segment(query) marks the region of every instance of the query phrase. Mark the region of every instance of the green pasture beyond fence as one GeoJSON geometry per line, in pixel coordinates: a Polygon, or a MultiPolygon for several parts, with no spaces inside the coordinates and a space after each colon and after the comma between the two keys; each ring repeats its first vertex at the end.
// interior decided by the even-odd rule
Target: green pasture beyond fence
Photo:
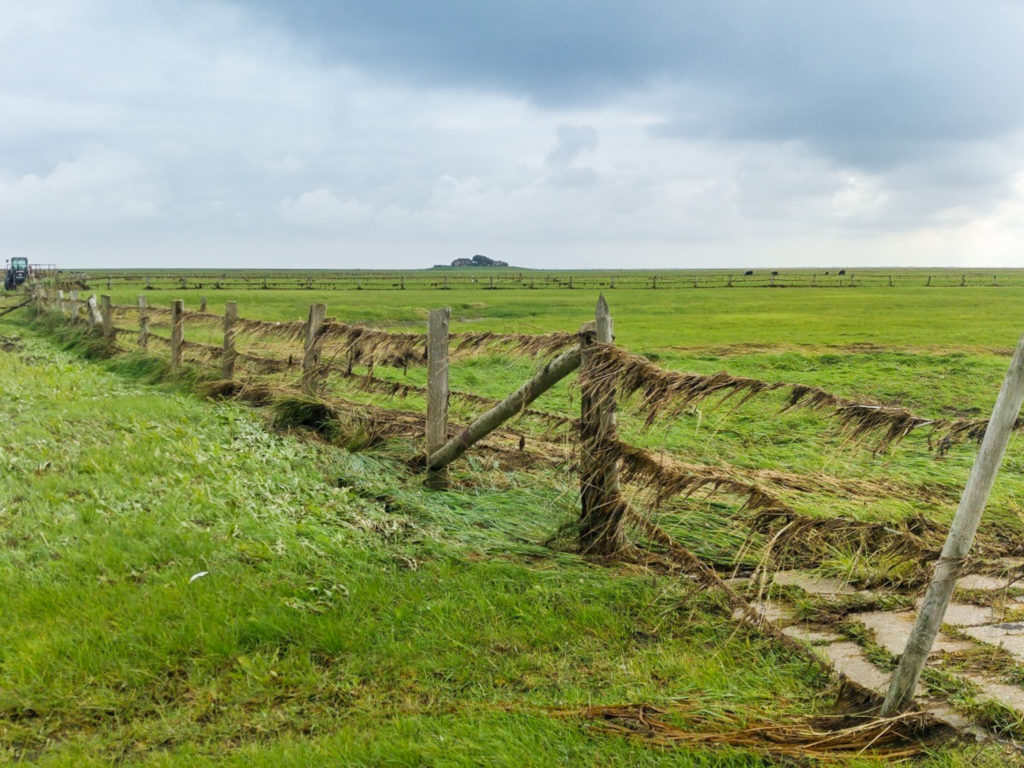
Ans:
{"type": "Polygon", "coordinates": [[[814,271],[792,270],[742,270],[582,271],[564,272],[505,269],[451,269],[398,271],[322,270],[267,271],[257,270],[112,270],[64,271],[58,279],[68,282],[73,280],[83,290],[136,286],[145,290],[406,290],[453,290],[471,288],[490,290],[569,290],[759,288],[792,288],[927,287],[1024,287],[1024,270],[857,270],[840,268],[814,271]]]}

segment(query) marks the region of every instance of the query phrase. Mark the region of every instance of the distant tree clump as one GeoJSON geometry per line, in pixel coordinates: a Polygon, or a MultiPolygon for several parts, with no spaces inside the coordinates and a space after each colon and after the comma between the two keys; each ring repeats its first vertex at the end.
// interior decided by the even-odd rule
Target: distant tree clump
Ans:
{"type": "Polygon", "coordinates": [[[451,262],[451,267],[505,267],[509,266],[507,262],[499,260],[495,260],[485,256],[477,254],[471,258],[457,258],[451,262]]]}

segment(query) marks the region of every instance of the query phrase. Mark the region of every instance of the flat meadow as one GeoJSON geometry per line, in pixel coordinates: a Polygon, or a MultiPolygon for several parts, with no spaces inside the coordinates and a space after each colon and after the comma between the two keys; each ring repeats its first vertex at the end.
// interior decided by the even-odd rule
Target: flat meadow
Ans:
{"type": "MultiPolygon", "coordinates": [[[[539,334],[580,329],[603,292],[615,321],[615,344],[667,371],[731,376],[817,388],[854,402],[902,408],[935,423],[987,417],[1024,323],[1024,278],[1017,272],[984,273],[959,286],[960,274],[900,272],[891,287],[883,271],[850,285],[710,285],[711,278],[661,272],[661,284],[579,272],[574,284],[491,287],[484,270],[477,285],[425,286],[422,272],[408,273],[405,288],[242,287],[162,273],[147,289],[142,273],[97,273],[80,292],[110,295],[118,310],[118,355],[57,318],[19,312],[0,319],[0,395],[7,417],[0,443],[0,601],[0,759],[42,765],[597,765],[762,766],[795,764],[756,746],[683,740],[670,747],[606,728],[587,707],[651,703],[685,731],[726,734],[747,723],[782,722],[833,712],[840,689],[817,665],[754,628],[735,623],[722,597],[669,566],[586,559],[573,546],[579,494],[572,430],[552,428],[543,413],[568,423],[579,416],[579,388],[570,376],[495,437],[453,464],[451,491],[427,491],[415,462],[423,443],[407,433],[370,434],[359,412],[423,413],[423,368],[354,364],[350,376],[328,375],[323,395],[342,415],[332,431],[283,417],[281,410],[197,394],[216,374],[196,346],[182,371],[168,372],[166,345],[139,351],[132,336],[139,294],[155,309],[178,299],[206,315],[185,315],[185,340],[218,346],[225,302],[236,301],[240,318],[284,323],[302,321],[315,302],[340,322],[420,335],[430,309],[450,306],[452,331],[539,334]]],[[[690,471],[761,489],[787,510],[784,521],[755,508],[730,484],[710,482],[691,495],[656,496],[636,481],[623,484],[629,502],[726,579],[790,568],[884,594],[836,603],[774,587],[808,616],[880,654],[854,614],[877,603],[907,605],[920,590],[975,456],[973,440],[942,442],[926,424],[881,451],[876,431],[856,436],[825,408],[794,408],[782,387],[751,398],[705,398],[648,418],[636,394],[618,404],[621,440],[690,471]],[[795,520],[803,533],[795,540],[784,533],[795,520]]],[[[519,386],[544,360],[484,350],[452,359],[452,423],[461,424],[519,386]]],[[[1024,445],[1016,435],[979,533],[978,572],[995,572],[998,559],[1024,554],[1024,445]]],[[[948,677],[973,660],[953,659],[925,681],[955,709],[1009,739],[1024,735],[1020,716],[983,706],[948,677]]],[[[921,766],[1004,765],[1002,746],[929,745],[912,762],[921,766]]],[[[239,350],[252,356],[297,357],[302,345],[239,333],[239,350]]],[[[295,384],[297,371],[286,367],[265,377],[282,390],[295,384]]],[[[867,753],[836,762],[869,767],[893,762],[867,753]]],[[[638,529],[628,531],[638,547],[659,557],[665,554],[638,529]]],[[[1002,658],[998,674],[1018,685],[1024,669],[1002,658]]],[[[167,335],[166,317],[153,315],[151,334],[167,335]]]]}

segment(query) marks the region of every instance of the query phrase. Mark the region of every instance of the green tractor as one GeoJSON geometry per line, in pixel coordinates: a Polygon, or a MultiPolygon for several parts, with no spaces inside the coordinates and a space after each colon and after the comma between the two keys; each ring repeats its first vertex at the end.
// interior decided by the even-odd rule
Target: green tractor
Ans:
{"type": "Polygon", "coordinates": [[[29,267],[27,258],[21,257],[15,257],[9,260],[5,273],[4,286],[5,290],[13,290],[25,282],[29,274],[29,267]]]}

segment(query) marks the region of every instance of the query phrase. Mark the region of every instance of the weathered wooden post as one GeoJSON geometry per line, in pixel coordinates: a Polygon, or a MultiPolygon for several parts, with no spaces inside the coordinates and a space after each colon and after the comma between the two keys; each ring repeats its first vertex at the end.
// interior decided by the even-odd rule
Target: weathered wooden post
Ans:
{"type": "Polygon", "coordinates": [[[95,294],[92,294],[87,301],[87,317],[91,331],[95,330],[96,327],[102,323],[102,317],[97,302],[95,294]]]}
{"type": "Polygon", "coordinates": [[[113,319],[111,297],[105,294],[101,296],[101,312],[102,332],[104,337],[108,339],[114,337],[113,324],[113,319]]]}
{"type": "Polygon", "coordinates": [[[72,324],[77,324],[79,319],[79,293],[77,289],[73,289],[71,292],[70,303],[70,318],[72,324]]]}
{"type": "Polygon", "coordinates": [[[223,379],[232,379],[234,375],[234,367],[237,354],[235,346],[235,322],[237,318],[237,302],[229,301],[225,304],[223,345],[222,358],[222,368],[221,375],[223,379]]]}
{"type": "Polygon", "coordinates": [[[57,290],[58,309],[62,316],[66,313],[65,295],[63,290],[57,290]]]}
{"type": "Polygon", "coordinates": [[[307,396],[315,396],[318,391],[318,373],[320,344],[319,339],[320,330],[326,316],[326,304],[312,304],[310,308],[305,333],[305,340],[302,367],[302,393],[307,396]]]}
{"type": "Polygon", "coordinates": [[[173,371],[181,365],[182,359],[182,350],[184,338],[184,303],[181,299],[172,301],[171,312],[171,343],[170,347],[171,353],[170,362],[170,366],[173,371]]]}
{"type": "Polygon", "coordinates": [[[775,280],[776,274],[773,270],[770,275],[770,287],[774,287],[775,285],[775,280]]]}
{"type": "Polygon", "coordinates": [[[145,281],[146,279],[146,284],[145,288],[148,290],[152,289],[151,281],[151,277],[150,276],[146,276],[145,281]]]}
{"type": "Polygon", "coordinates": [[[1024,400],[1024,336],[1018,344],[1005,377],[959,505],[912,631],[892,680],[881,711],[884,718],[908,706],[946,611],[962,564],[970,549],[1010,436],[1024,400]]]}
{"type": "Polygon", "coordinates": [[[187,278],[183,277],[181,278],[180,279],[180,287],[183,289],[187,289],[187,278]]]}
{"type": "Polygon", "coordinates": [[[149,325],[149,320],[147,310],[147,300],[144,294],[138,295],[138,321],[139,327],[138,346],[143,349],[148,348],[149,325]]]}
{"type": "Polygon", "coordinates": [[[111,278],[109,275],[106,279],[106,285],[108,292],[111,288],[111,278]]]}
{"type": "Polygon", "coordinates": [[[430,311],[428,319],[427,358],[428,369],[427,380],[426,454],[428,466],[426,482],[427,487],[437,490],[445,490],[448,486],[448,472],[446,466],[435,469],[429,468],[429,458],[446,443],[448,436],[449,368],[449,341],[450,307],[446,307],[430,311]]]}
{"type": "Polygon", "coordinates": [[[888,287],[893,287],[893,278],[891,274],[888,277],[888,287]]]}
{"type": "Polygon", "coordinates": [[[401,276],[400,277],[400,288],[401,290],[405,290],[405,276],[403,275],[401,276]]]}
{"type": "MultiPolygon", "coordinates": [[[[615,275],[612,275],[610,279],[610,288],[613,289],[615,288],[615,275]]],[[[531,282],[531,288],[532,286],[532,280],[531,282]]]]}
{"type": "Polygon", "coordinates": [[[930,286],[931,284],[932,276],[930,275],[927,277],[926,286],[930,286]]]}
{"type": "Polygon", "coordinates": [[[205,313],[207,309],[207,300],[205,296],[200,296],[200,305],[199,310],[201,313],[205,313]]]}
{"type": "Polygon", "coordinates": [[[728,276],[727,283],[727,287],[733,287],[733,275],[730,273],[728,276]]]}
{"type": "Polygon", "coordinates": [[[812,287],[816,287],[816,273],[812,273],[812,287]]]}
{"type": "MultiPolygon", "coordinates": [[[[611,555],[622,549],[625,543],[622,529],[625,506],[619,487],[619,464],[615,410],[616,388],[611,382],[593,379],[592,344],[584,343],[582,348],[580,456],[581,514],[580,520],[579,541],[581,553],[603,556],[611,555]]],[[[602,295],[598,301],[595,312],[595,342],[602,344],[613,344],[613,323],[606,300],[602,295]]]]}
{"type": "Polygon", "coordinates": [[[960,286],[962,287],[966,286],[966,276],[964,273],[961,278],[960,286]]]}

